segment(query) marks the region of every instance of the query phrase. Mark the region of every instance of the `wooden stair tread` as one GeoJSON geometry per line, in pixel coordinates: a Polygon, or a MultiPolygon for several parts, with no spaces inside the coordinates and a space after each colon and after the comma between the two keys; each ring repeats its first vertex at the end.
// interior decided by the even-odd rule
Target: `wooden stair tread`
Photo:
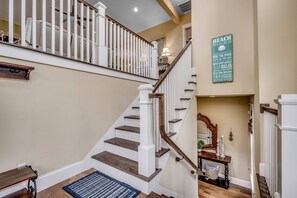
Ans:
{"type": "Polygon", "coordinates": [[[187,83],[191,84],[195,84],[196,86],[197,82],[191,81],[190,81],[187,83]]]}
{"type": "Polygon", "coordinates": [[[170,138],[171,137],[177,134],[176,132],[170,132],[167,134],[170,138]]]}
{"type": "Polygon", "coordinates": [[[183,119],[172,119],[174,120],[170,120],[169,123],[176,123],[182,120],[183,119]]]}
{"type": "Polygon", "coordinates": [[[133,106],[132,109],[140,109],[140,107],[138,106],[133,106]]]}
{"type": "Polygon", "coordinates": [[[124,125],[123,126],[117,127],[115,129],[124,131],[136,133],[140,133],[140,127],[136,127],[124,125]]]}
{"type": "Polygon", "coordinates": [[[175,110],[179,111],[188,109],[186,108],[176,108],[175,110]]]}
{"type": "Polygon", "coordinates": [[[155,173],[154,173],[149,177],[148,177],[138,174],[138,162],[137,162],[121,156],[120,156],[106,151],[102,152],[91,157],[94,159],[110,166],[120,170],[138,178],[147,182],[151,181],[161,170],[162,169],[156,169],[155,173]]]}
{"type": "Polygon", "coordinates": [[[30,179],[37,178],[37,174],[28,166],[26,166],[20,169],[14,169],[4,172],[0,174],[0,190],[26,180],[30,179]]]}
{"type": "Polygon", "coordinates": [[[161,148],[161,150],[157,152],[156,153],[156,157],[158,157],[159,158],[171,150],[167,148],[161,148]]]}
{"type": "Polygon", "coordinates": [[[3,197],[4,198],[31,198],[33,197],[29,194],[28,193],[27,189],[25,188],[24,188],[20,190],[8,195],[3,197]]]}
{"type": "Polygon", "coordinates": [[[192,74],[192,77],[197,77],[197,74],[192,74]]]}
{"type": "Polygon", "coordinates": [[[195,90],[193,89],[186,89],[183,91],[189,92],[193,92],[195,90]]]}
{"type": "Polygon", "coordinates": [[[126,119],[134,119],[139,120],[140,118],[140,116],[138,115],[131,115],[123,117],[126,119]]]}
{"type": "Polygon", "coordinates": [[[138,142],[136,142],[120,138],[114,137],[116,138],[109,139],[104,141],[104,142],[118,146],[128,149],[135,151],[138,151],[138,146],[141,144],[138,142]]]}
{"type": "Polygon", "coordinates": [[[191,98],[187,97],[182,97],[184,98],[180,98],[180,100],[191,100],[191,98]]]}
{"type": "Polygon", "coordinates": [[[152,192],[146,197],[149,198],[162,198],[162,197],[154,192],[152,192]]]}

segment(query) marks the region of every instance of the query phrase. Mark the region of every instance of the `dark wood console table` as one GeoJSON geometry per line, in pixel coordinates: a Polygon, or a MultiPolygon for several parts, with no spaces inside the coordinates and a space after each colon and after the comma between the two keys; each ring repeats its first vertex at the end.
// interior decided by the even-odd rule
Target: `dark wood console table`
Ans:
{"type": "Polygon", "coordinates": [[[228,165],[231,161],[231,156],[227,156],[227,155],[223,158],[218,156],[214,153],[213,153],[202,151],[203,152],[198,152],[198,167],[202,172],[202,159],[207,159],[205,160],[213,161],[219,163],[224,164],[225,168],[225,174],[224,178],[220,178],[220,177],[216,180],[206,179],[206,177],[204,176],[199,176],[199,179],[202,181],[216,185],[227,189],[229,186],[230,181],[229,178],[229,167],[228,165]]]}
{"type": "Polygon", "coordinates": [[[28,180],[27,190],[26,188],[22,189],[16,192],[6,196],[3,198],[16,198],[14,197],[29,198],[36,197],[37,193],[36,180],[38,176],[37,171],[34,171],[31,166],[26,166],[24,167],[19,169],[15,169],[0,173],[0,190],[1,190],[14,185],[28,180]]]}

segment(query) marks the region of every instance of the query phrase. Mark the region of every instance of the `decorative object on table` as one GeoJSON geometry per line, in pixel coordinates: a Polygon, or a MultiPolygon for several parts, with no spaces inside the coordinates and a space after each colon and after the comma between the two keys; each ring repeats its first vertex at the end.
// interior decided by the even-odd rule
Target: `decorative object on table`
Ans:
{"type": "Polygon", "coordinates": [[[220,156],[220,140],[218,137],[217,141],[217,145],[216,154],[218,156],[220,156]]]}
{"type": "Polygon", "coordinates": [[[198,152],[201,152],[204,145],[204,142],[201,140],[199,140],[197,144],[198,152]]]}
{"type": "Polygon", "coordinates": [[[219,171],[219,165],[204,164],[206,165],[204,165],[205,167],[206,176],[207,178],[205,179],[209,179],[214,180],[218,179],[219,171]]]}
{"type": "Polygon", "coordinates": [[[0,41],[3,41],[4,37],[4,31],[2,30],[0,30],[0,41]]]}
{"type": "Polygon", "coordinates": [[[170,53],[168,48],[166,47],[164,47],[161,55],[159,59],[159,63],[165,64],[168,63],[168,56],[170,56],[170,53]]]}
{"type": "Polygon", "coordinates": [[[220,151],[221,149],[220,153],[220,157],[224,158],[225,157],[224,150],[224,135],[222,135],[221,138],[221,145],[220,145],[221,147],[220,151]]]}
{"type": "Polygon", "coordinates": [[[228,34],[230,35],[226,35],[215,38],[212,39],[212,82],[214,83],[218,83],[233,82],[233,38],[232,34],[228,34]]]}
{"type": "Polygon", "coordinates": [[[232,141],[233,141],[233,137],[232,128],[230,130],[229,136],[229,140],[232,141]]]}
{"type": "Polygon", "coordinates": [[[137,197],[138,194],[140,194],[140,191],[132,187],[125,183],[119,181],[102,173],[98,171],[96,171],[85,177],[66,186],[62,188],[71,195],[76,198],[87,197],[98,197],[98,193],[107,195],[106,198],[117,197],[133,198],[137,197]]]}

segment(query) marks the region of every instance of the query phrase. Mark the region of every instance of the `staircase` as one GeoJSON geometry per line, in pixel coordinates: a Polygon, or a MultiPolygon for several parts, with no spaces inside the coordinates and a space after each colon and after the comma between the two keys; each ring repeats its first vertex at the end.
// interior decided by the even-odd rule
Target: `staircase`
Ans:
{"type": "MultiPolygon", "coordinates": [[[[155,167],[154,172],[146,176],[139,173],[139,168],[143,165],[139,159],[139,150],[141,139],[141,124],[140,119],[142,114],[140,114],[141,108],[141,99],[137,98],[130,106],[127,110],[115,124],[109,135],[101,140],[103,145],[99,152],[92,154],[92,167],[114,178],[130,185],[146,194],[150,194],[150,196],[148,197],[165,197],[150,192],[153,190],[161,194],[158,190],[160,189],[159,184],[162,169],[166,166],[167,159],[172,148],[162,139],[158,130],[154,136],[155,153],[153,158],[150,159],[155,167]]],[[[178,100],[178,105],[171,105],[173,116],[166,116],[167,122],[167,135],[174,141],[178,133],[178,131],[186,114],[187,110],[194,95],[196,84],[196,75],[192,69],[190,69],[190,75],[183,77],[187,82],[186,86],[180,87],[182,93],[178,100]]],[[[157,113],[155,108],[153,113],[157,113]]],[[[157,124],[155,128],[159,128],[157,124]]]]}

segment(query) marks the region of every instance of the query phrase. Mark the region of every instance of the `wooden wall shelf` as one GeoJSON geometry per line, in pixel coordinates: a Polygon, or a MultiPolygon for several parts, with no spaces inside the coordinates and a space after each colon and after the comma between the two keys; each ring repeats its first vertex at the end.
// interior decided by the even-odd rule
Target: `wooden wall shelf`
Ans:
{"type": "Polygon", "coordinates": [[[10,63],[0,62],[0,77],[3,78],[21,79],[25,80],[29,80],[30,76],[30,72],[35,69],[32,67],[20,65],[10,63]]]}

